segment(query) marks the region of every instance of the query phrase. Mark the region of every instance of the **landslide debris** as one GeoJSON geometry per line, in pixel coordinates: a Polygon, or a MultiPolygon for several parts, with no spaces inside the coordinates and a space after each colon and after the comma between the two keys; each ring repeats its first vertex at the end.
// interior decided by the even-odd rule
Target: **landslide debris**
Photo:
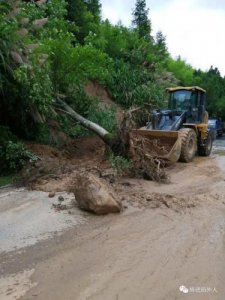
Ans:
{"type": "MultiPolygon", "coordinates": [[[[103,214],[111,212],[118,212],[129,206],[140,208],[164,208],[178,211],[193,207],[199,203],[191,199],[158,193],[146,193],[139,184],[134,184],[132,177],[144,178],[139,173],[138,165],[140,162],[137,157],[137,163],[133,169],[137,174],[120,175],[111,167],[109,162],[106,158],[104,144],[97,138],[84,138],[68,149],[58,150],[49,146],[39,145],[32,145],[32,149],[41,157],[41,160],[28,166],[21,173],[23,184],[31,189],[46,191],[51,194],[65,191],[74,193],[76,206],[97,214],[103,214]]],[[[156,165],[156,172],[162,172],[163,169],[156,165]]],[[[162,180],[163,176],[159,173],[154,173],[162,180]]],[[[155,167],[155,162],[150,161],[155,167]]],[[[59,209],[58,204],[55,208],[59,209]]]]}

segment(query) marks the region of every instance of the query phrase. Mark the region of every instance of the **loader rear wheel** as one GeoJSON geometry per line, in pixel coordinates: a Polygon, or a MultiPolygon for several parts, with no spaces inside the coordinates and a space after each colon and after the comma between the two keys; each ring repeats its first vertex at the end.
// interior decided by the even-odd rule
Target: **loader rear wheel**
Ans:
{"type": "Polygon", "coordinates": [[[183,162],[191,162],[196,154],[197,150],[197,136],[194,130],[190,128],[183,128],[179,130],[181,139],[181,154],[179,160],[183,162]]]}
{"type": "Polygon", "coordinates": [[[211,154],[213,142],[213,137],[211,132],[208,132],[206,140],[198,146],[198,154],[201,156],[209,156],[211,154]]]}

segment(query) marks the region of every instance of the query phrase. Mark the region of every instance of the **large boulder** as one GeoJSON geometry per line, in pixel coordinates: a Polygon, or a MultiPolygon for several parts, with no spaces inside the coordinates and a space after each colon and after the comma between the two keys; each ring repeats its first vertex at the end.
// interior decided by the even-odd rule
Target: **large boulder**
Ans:
{"type": "Polygon", "coordinates": [[[88,173],[82,173],[77,175],[76,179],[71,190],[74,194],[77,202],[80,208],[94,213],[99,215],[103,214],[120,212],[121,208],[121,204],[116,198],[111,188],[107,185],[105,181],[92,174],[88,173]]]}

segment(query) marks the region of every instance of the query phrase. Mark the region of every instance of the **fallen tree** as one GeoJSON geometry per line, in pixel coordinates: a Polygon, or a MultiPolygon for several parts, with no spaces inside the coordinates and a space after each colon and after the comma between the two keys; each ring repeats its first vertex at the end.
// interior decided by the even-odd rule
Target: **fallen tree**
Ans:
{"type": "Polygon", "coordinates": [[[160,146],[157,144],[157,140],[152,142],[153,141],[148,141],[143,137],[134,138],[130,135],[130,131],[134,128],[135,124],[132,117],[132,113],[136,112],[139,109],[133,109],[124,114],[124,117],[119,127],[117,134],[113,134],[109,132],[102,127],[95,123],[85,118],[76,112],[64,101],[58,98],[56,105],[56,109],[64,113],[65,113],[81,125],[87,129],[93,132],[102,139],[107,146],[112,150],[115,155],[119,155],[130,159],[133,165],[132,169],[135,176],[140,176],[140,175],[146,179],[156,181],[165,182],[169,179],[165,171],[165,162],[156,157],[157,150],[160,150],[160,146]]]}
{"type": "Polygon", "coordinates": [[[109,146],[115,155],[120,155],[126,157],[130,156],[129,155],[129,131],[131,130],[130,121],[128,126],[127,121],[125,116],[124,119],[123,119],[116,134],[113,134],[109,132],[105,129],[97,124],[85,118],[79,114],[70,106],[64,101],[60,99],[58,99],[56,103],[56,110],[58,110],[66,114],[85,128],[91,131],[101,138],[107,146],[109,146]]]}
{"type": "Polygon", "coordinates": [[[85,118],[73,110],[71,106],[69,106],[66,102],[59,99],[58,99],[56,105],[57,103],[56,109],[60,110],[68,115],[73,119],[78,122],[84,127],[89,130],[93,132],[101,138],[106,144],[110,146],[112,145],[112,141],[113,139],[111,134],[106,130],[102,127],[95,123],[85,118]]]}

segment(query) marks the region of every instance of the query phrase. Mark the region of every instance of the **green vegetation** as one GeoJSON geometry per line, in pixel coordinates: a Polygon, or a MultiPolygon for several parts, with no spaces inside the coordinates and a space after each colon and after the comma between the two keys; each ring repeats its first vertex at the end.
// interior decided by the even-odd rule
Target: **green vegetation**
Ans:
{"type": "Polygon", "coordinates": [[[136,0],[135,8],[133,12],[133,19],[132,24],[136,27],[138,34],[140,38],[146,38],[144,39],[150,40],[151,36],[151,23],[148,17],[149,11],[150,10],[146,8],[146,1],[144,0],[136,0]]]}
{"type": "Polygon", "coordinates": [[[4,129],[2,126],[0,131],[4,133],[1,137],[0,144],[0,173],[3,174],[7,174],[18,170],[26,164],[26,162],[30,161],[34,161],[38,160],[38,157],[28,150],[26,148],[24,144],[16,139],[16,137],[11,134],[8,130],[8,128],[4,129]]]}
{"type": "Polygon", "coordinates": [[[0,126],[0,174],[9,174],[18,170],[22,167],[29,161],[34,161],[38,160],[38,157],[28,150],[26,148],[24,144],[18,140],[16,136],[12,134],[8,127],[6,127],[0,126]]]}
{"type": "Polygon", "coordinates": [[[101,4],[99,0],[48,0],[47,2],[2,0],[0,4],[0,126],[9,129],[1,137],[0,147],[1,172],[6,169],[17,170],[22,167],[27,160],[37,159],[25,147],[19,140],[32,140],[44,143],[51,143],[51,123],[55,124],[70,137],[75,138],[89,134],[87,130],[82,128],[79,123],[71,120],[58,105],[58,100],[63,100],[76,112],[103,127],[111,133],[115,133],[117,129],[115,111],[103,108],[98,104],[98,99],[87,95],[84,89],[88,82],[105,87],[114,101],[127,109],[133,106],[153,105],[157,107],[163,106],[163,92],[165,87],[178,84],[183,85],[199,85],[207,90],[208,98],[208,108],[210,115],[225,116],[225,79],[220,74],[217,68],[212,67],[206,72],[196,70],[181,58],[173,59],[168,52],[165,35],[159,31],[154,39],[151,30],[151,21],[148,16],[149,10],[146,6],[146,0],[137,0],[132,15],[132,27],[126,27],[121,24],[113,25],[107,20],[101,20],[101,4]]]}
{"type": "Polygon", "coordinates": [[[128,171],[131,167],[131,162],[127,159],[126,159],[123,157],[114,155],[111,151],[108,158],[111,165],[113,169],[118,171],[119,172],[128,171]]]}
{"type": "Polygon", "coordinates": [[[0,176],[0,187],[6,186],[13,183],[13,176],[0,176]]]}
{"type": "Polygon", "coordinates": [[[1,149],[0,154],[1,170],[4,171],[14,171],[18,170],[25,165],[27,161],[34,161],[38,160],[38,157],[25,148],[24,144],[20,142],[17,142],[7,141],[1,149]]]}

